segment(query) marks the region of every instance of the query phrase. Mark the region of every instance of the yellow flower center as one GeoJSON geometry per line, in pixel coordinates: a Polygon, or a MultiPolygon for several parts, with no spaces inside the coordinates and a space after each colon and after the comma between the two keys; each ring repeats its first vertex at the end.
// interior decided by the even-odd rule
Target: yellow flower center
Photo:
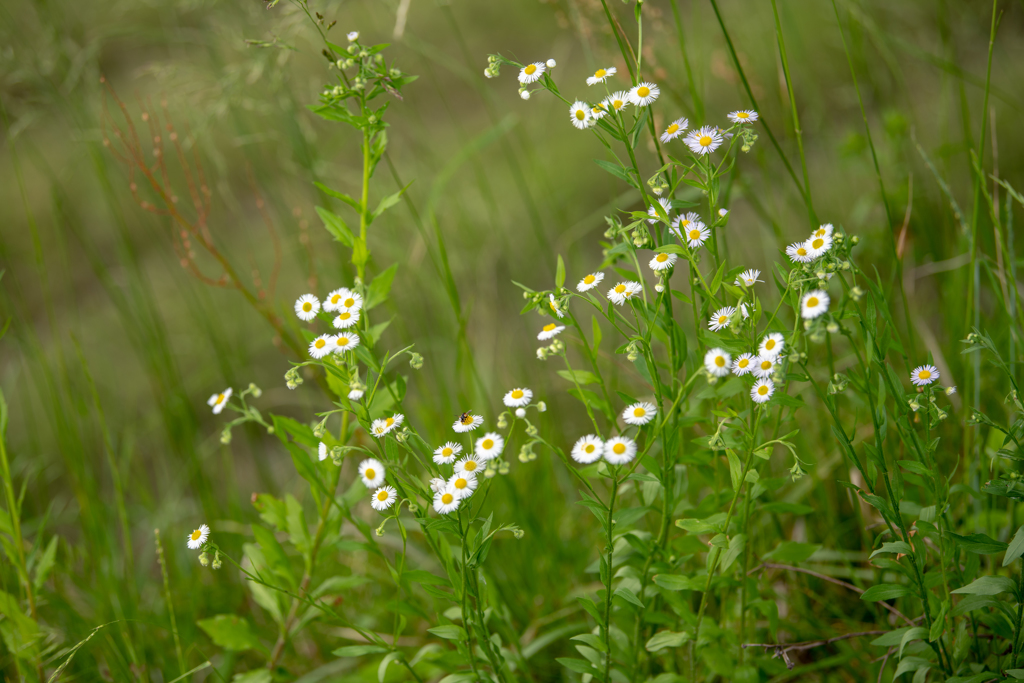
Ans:
{"type": "Polygon", "coordinates": [[[656,256],[656,260],[660,263],[663,263],[669,260],[669,255],[666,253],[661,253],[656,256]]]}
{"type": "Polygon", "coordinates": [[[650,95],[650,90],[647,86],[642,86],[637,89],[637,95],[641,98],[645,98],[650,95]]]}
{"type": "Polygon", "coordinates": [[[613,452],[617,455],[622,455],[626,451],[626,447],[624,443],[619,442],[615,444],[612,448],[613,452]]]}
{"type": "Polygon", "coordinates": [[[386,419],[386,425],[389,427],[393,425],[395,421],[393,417],[389,417],[387,418],[386,419]]]}
{"type": "Polygon", "coordinates": [[[774,339],[770,339],[766,342],[765,346],[766,350],[771,350],[775,347],[776,343],[774,339]]]}
{"type": "Polygon", "coordinates": [[[584,277],[583,282],[588,285],[589,285],[594,283],[596,279],[595,275],[591,274],[584,277]]]}
{"type": "Polygon", "coordinates": [[[382,502],[387,500],[389,496],[387,492],[385,491],[380,491],[377,495],[377,500],[382,502]]]}
{"type": "Polygon", "coordinates": [[[577,109],[575,113],[575,115],[576,119],[581,121],[585,119],[586,115],[586,112],[582,109],[577,109]]]}
{"type": "Polygon", "coordinates": [[[718,321],[719,325],[723,325],[727,322],[728,318],[727,316],[719,316],[718,321]]]}
{"type": "Polygon", "coordinates": [[[678,124],[673,123],[667,128],[666,133],[669,135],[675,134],[679,129],[680,128],[678,124]]]}
{"type": "Polygon", "coordinates": [[[551,332],[552,331],[557,327],[556,324],[553,323],[546,325],[543,327],[543,331],[547,332],[551,332]]]}
{"type": "Polygon", "coordinates": [[[692,240],[697,240],[700,238],[701,234],[699,230],[698,229],[694,229],[690,231],[689,232],[689,238],[692,240]]]}
{"type": "Polygon", "coordinates": [[[712,137],[706,135],[699,138],[699,144],[703,147],[707,147],[711,145],[713,141],[712,137]]]}
{"type": "Polygon", "coordinates": [[[453,454],[453,449],[449,447],[446,447],[442,449],[442,456],[446,458],[451,457],[453,454]]]}
{"type": "Polygon", "coordinates": [[[749,359],[740,359],[738,363],[738,367],[741,369],[748,367],[749,363],[749,359]]]}
{"type": "Polygon", "coordinates": [[[477,465],[475,461],[470,460],[464,463],[464,471],[473,471],[476,469],[477,465]]]}
{"type": "Polygon", "coordinates": [[[322,339],[317,339],[315,342],[315,346],[317,349],[321,349],[325,347],[326,343],[325,339],[320,338],[322,339]]]}
{"type": "Polygon", "coordinates": [[[826,233],[826,232],[823,228],[820,228],[813,234],[817,237],[824,237],[826,233]]]}
{"type": "Polygon", "coordinates": [[[922,370],[919,374],[919,378],[922,379],[929,379],[931,376],[931,372],[928,370],[922,370]]]}
{"type": "Polygon", "coordinates": [[[714,362],[717,367],[724,367],[726,363],[725,364],[725,360],[723,356],[719,356],[715,357],[714,362]]]}
{"type": "Polygon", "coordinates": [[[744,119],[749,118],[749,114],[746,112],[738,112],[736,115],[737,118],[744,119]]]}
{"type": "Polygon", "coordinates": [[[757,393],[762,396],[766,395],[768,392],[768,388],[766,385],[762,385],[758,387],[757,393]]]}
{"type": "Polygon", "coordinates": [[[597,78],[603,78],[607,75],[607,71],[604,69],[599,69],[595,72],[594,77],[597,78]]]}
{"type": "Polygon", "coordinates": [[[309,312],[312,310],[312,306],[311,302],[308,301],[303,303],[302,308],[303,312],[309,312]]]}
{"type": "Polygon", "coordinates": [[[341,299],[341,295],[339,294],[334,294],[331,298],[331,303],[333,304],[337,304],[341,299]]]}
{"type": "Polygon", "coordinates": [[[222,392],[221,394],[218,394],[218,396],[215,402],[215,404],[219,404],[223,402],[225,398],[225,396],[222,392]]]}
{"type": "Polygon", "coordinates": [[[760,365],[762,370],[767,370],[771,368],[772,367],[772,363],[771,362],[766,360],[767,361],[763,361],[760,365]]]}
{"type": "Polygon", "coordinates": [[[338,318],[341,320],[348,320],[351,316],[352,315],[348,312],[346,311],[339,314],[338,318]]]}
{"type": "Polygon", "coordinates": [[[514,399],[519,399],[523,397],[524,396],[524,392],[520,389],[516,389],[511,392],[511,397],[514,399]]]}
{"type": "Polygon", "coordinates": [[[615,287],[615,292],[621,294],[626,291],[626,287],[624,284],[620,284],[615,287]]]}
{"type": "Polygon", "coordinates": [[[595,448],[596,447],[592,444],[586,444],[583,449],[585,452],[589,454],[594,452],[595,448]]]}
{"type": "Polygon", "coordinates": [[[192,540],[195,541],[199,540],[201,538],[202,534],[201,530],[197,529],[192,532],[191,537],[192,540]]]}
{"type": "Polygon", "coordinates": [[[468,486],[468,481],[463,478],[458,478],[455,483],[455,487],[458,489],[464,489],[468,486]]]}
{"type": "Polygon", "coordinates": [[[821,248],[825,241],[821,238],[817,238],[812,243],[812,248],[817,249],[821,248]]]}
{"type": "Polygon", "coordinates": [[[349,339],[346,337],[341,336],[337,340],[337,346],[342,347],[347,346],[349,343],[349,339]]]}
{"type": "Polygon", "coordinates": [[[375,477],[375,470],[371,468],[369,468],[365,470],[365,477],[370,480],[374,479],[375,477]]]}
{"type": "Polygon", "coordinates": [[[806,303],[807,307],[812,308],[817,307],[819,303],[819,299],[813,296],[808,299],[806,303]]]}
{"type": "Polygon", "coordinates": [[[474,416],[472,415],[467,414],[461,421],[461,423],[465,425],[469,425],[473,423],[474,421],[474,416]]]}
{"type": "Polygon", "coordinates": [[[483,441],[481,445],[482,445],[482,448],[486,449],[490,449],[494,447],[494,442],[493,440],[488,438],[483,441]]]}
{"type": "Polygon", "coordinates": [[[537,70],[537,68],[535,64],[531,64],[526,67],[525,67],[524,71],[526,75],[530,75],[534,74],[537,70]]]}
{"type": "Polygon", "coordinates": [[[350,297],[344,301],[343,306],[347,308],[349,308],[355,305],[355,301],[354,298],[350,297]]]}
{"type": "Polygon", "coordinates": [[[624,107],[624,102],[621,100],[614,100],[612,103],[613,107],[617,110],[622,108],[623,105],[624,107]]]}
{"type": "Polygon", "coordinates": [[[646,411],[642,408],[639,407],[634,409],[633,413],[635,418],[636,417],[642,417],[646,415],[646,411]]]}
{"type": "Polygon", "coordinates": [[[444,493],[441,497],[441,502],[445,505],[451,504],[455,497],[449,493],[444,493]]]}

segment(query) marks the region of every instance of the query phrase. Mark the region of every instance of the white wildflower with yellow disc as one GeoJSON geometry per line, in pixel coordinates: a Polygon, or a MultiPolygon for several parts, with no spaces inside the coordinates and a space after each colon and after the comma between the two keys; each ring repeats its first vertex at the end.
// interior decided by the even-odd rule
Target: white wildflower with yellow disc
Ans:
{"type": "Polygon", "coordinates": [[[572,125],[581,130],[588,128],[591,121],[590,106],[581,101],[575,101],[570,107],[570,118],[572,125]]]}
{"type": "Polygon", "coordinates": [[[476,440],[475,445],[475,455],[483,461],[487,461],[495,458],[502,454],[504,444],[504,439],[500,434],[492,432],[485,434],[476,440]]]}
{"type": "Polygon", "coordinates": [[[637,426],[641,426],[646,424],[653,420],[657,413],[657,408],[654,404],[647,402],[638,402],[629,406],[623,411],[622,416],[623,420],[628,424],[637,426]]]}
{"type": "MultiPolygon", "coordinates": [[[[659,197],[657,200],[665,212],[671,223],[671,200],[664,197],[659,197]]],[[[653,218],[647,220],[649,224],[656,224],[661,219],[655,207],[653,205],[648,208],[647,214],[653,218]]]]}
{"type": "Polygon", "coordinates": [[[545,63],[541,62],[527,64],[520,71],[518,78],[520,83],[526,84],[535,82],[541,78],[546,69],[545,63]]]}
{"type": "Polygon", "coordinates": [[[758,356],[754,361],[752,370],[754,375],[759,378],[769,378],[775,372],[775,367],[780,359],[775,356],[758,356]]]}
{"type": "Polygon", "coordinates": [[[813,237],[804,242],[807,249],[808,255],[811,259],[815,259],[823,255],[829,251],[833,244],[833,240],[831,236],[827,235],[823,237],[813,237]]]}
{"type": "Polygon", "coordinates": [[[608,463],[615,465],[619,465],[629,463],[635,458],[637,451],[637,447],[635,441],[628,437],[620,435],[608,439],[604,445],[603,456],[608,463]]]}
{"type": "Polygon", "coordinates": [[[211,395],[207,402],[212,409],[213,414],[220,414],[228,402],[233,392],[232,388],[228,387],[222,392],[211,395]]]}
{"type": "Polygon", "coordinates": [[[397,493],[396,489],[389,485],[387,485],[376,489],[371,500],[371,506],[378,511],[385,511],[391,507],[397,499],[397,493]]]}
{"type": "Polygon", "coordinates": [[[619,283],[608,292],[607,298],[617,305],[621,305],[626,301],[642,291],[642,285],[636,282],[628,281],[619,283]]]}
{"type": "Polygon", "coordinates": [[[360,318],[360,313],[358,309],[353,310],[342,310],[333,320],[333,326],[337,329],[347,329],[357,324],[360,318]]]}
{"type": "Polygon", "coordinates": [[[774,392],[774,383],[769,379],[761,379],[754,384],[750,392],[751,399],[756,403],[765,403],[770,399],[774,392]]]}
{"type": "Polygon", "coordinates": [[[677,232],[677,236],[684,240],[691,249],[696,249],[701,247],[710,236],[710,230],[701,222],[692,223],[681,234],[677,232]]]}
{"type": "Polygon", "coordinates": [[[464,473],[457,473],[448,479],[447,484],[456,494],[461,500],[470,497],[475,491],[478,485],[478,481],[475,475],[463,472],[464,473]]]}
{"type": "Polygon", "coordinates": [[[302,320],[308,322],[315,318],[320,309],[320,303],[316,296],[312,294],[304,294],[295,302],[294,309],[297,316],[302,320]]]}
{"type": "Polygon", "coordinates": [[[939,370],[933,365],[922,365],[914,369],[910,376],[912,383],[917,386],[926,386],[939,379],[940,375],[939,370]]]}
{"type": "Polygon", "coordinates": [[[692,152],[697,155],[707,155],[713,152],[722,144],[723,138],[720,131],[717,128],[709,126],[704,126],[700,128],[692,131],[685,137],[684,141],[692,152]]]}
{"type": "Polygon", "coordinates": [[[676,254],[668,253],[658,253],[653,257],[649,263],[649,267],[656,272],[667,270],[674,266],[678,258],[676,254]]]}
{"type": "Polygon", "coordinates": [[[630,105],[629,94],[627,91],[618,91],[606,98],[603,103],[607,106],[610,112],[618,112],[630,105]]]}
{"type": "Polygon", "coordinates": [[[556,336],[566,329],[565,327],[554,323],[549,323],[543,327],[541,331],[537,336],[537,340],[545,341],[556,336]]]}
{"type": "Polygon", "coordinates": [[[565,313],[561,309],[556,298],[553,293],[549,294],[549,298],[548,305],[552,312],[556,317],[560,319],[564,317],[565,313]]]}
{"type": "Polygon", "coordinates": [[[467,411],[458,418],[452,425],[453,430],[458,433],[463,433],[471,431],[483,424],[483,416],[475,415],[467,411]]]}
{"type": "Polygon", "coordinates": [[[711,331],[719,331],[728,327],[732,317],[736,311],[735,307],[727,306],[716,310],[709,320],[708,326],[711,331]]]}
{"type": "Polygon", "coordinates": [[[187,544],[188,548],[193,550],[201,548],[207,540],[210,534],[210,529],[206,524],[202,524],[187,536],[187,544]]]}
{"type": "Polygon", "coordinates": [[[729,120],[735,123],[752,123],[758,120],[758,112],[751,110],[740,110],[729,113],[728,116],[729,120]]]}
{"type": "Polygon", "coordinates": [[[333,344],[333,351],[336,353],[343,353],[347,351],[353,350],[360,344],[360,339],[358,335],[354,333],[342,333],[331,337],[333,344]]]}
{"type": "Polygon", "coordinates": [[[785,346],[784,336],[780,333],[770,333],[765,336],[760,345],[758,351],[759,355],[762,356],[776,358],[785,346]]]}
{"type": "Polygon", "coordinates": [[[598,69],[593,76],[587,78],[586,82],[588,86],[606,82],[609,77],[617,73],[617,68],[612,66],[610,67],[598,69]]]}
{"type": "Polygon", "coordinates": [[[598,286],[604,279],[604,272],[594,272],[583,277],[576,286],[578,292],[583,293],[598,286]]]}
{"type": "Polygon", "coordinates": [[[789,245],[786,249],[786,255],[793,261],[799,263],[806,263],[812,260],[805,242],[800,242],[789,245]]]}
{"type": "Polygon", "coordinates": [[[462,452],[462,446],[455,442],[448,442],[434,450],[433,455],[433,461],[437,464],[452,464],[462,452]]]}
{"type": "Polygon", "coordinates": [[[455,489],[447,483],[444,488],[435,493],[433,500],[433,506],[436,512],[445,515],[457,510],[460,504],[461,500],[457,495],[455,489]]]}
{"type": "Polygon", "coordinates": [[[810,239],[818,238],[830,237],[833,235],[834,229],[833,225],[829,223],[823,224],[811,234],[810,239]]]}
{"type": "Polygon", "coordinates": [[[310,356],[316,359],[320,359],[333,352],[335,339],[332,335],[320,335],[310,342],[309,349],[310,356]]]}
{"type": "Polygon", "coordinates": [[[737,276],[735,283],[738,286],[752,287],[754,284],[764,281],[759,280],[760,271],[756,269],[749,269],[744,271],[737,276]]]}
{"type": "Polygon", "coordinates": [[[660,89],[656,84],[644,81],[640,83],[629,91],[629,101],[636,106],[640,107],[647,106],[657,100],[660,94],[660,89]]]}
{"type": "Polygon", "coordinates": [[[812,290],[804,295],[801,301],[801,316],[805,319],[814,319],[826,313],[830,303],[830,299],[827,293],[822,290],[812,290]]]}
{"type": "Polygon", "coordinates": [[[583,464],[590,464],[597,461],[602,457],[604,449],[604,444],[598,436],[592,434],[580,438],[574,445],[571,451],[571,456],[574,461],[583,464]]]}
{"type": "Polygon", "coordinates": [[[687,128],[689,123],[687,118],[683,117],[675,120],[667,126],[665,131],[661,134],[660,139],[662,143],[667,143],[683,134],[687,128]]]}
{"type": "Polygon", "coordinates": [[[712,348],[705,354],[704,361],[705,368],[710,375],[717,377],[723,377],[729,374],[732,361],[730,354],[721,348],[712,348]]]}
{"type": "Polygon", "coordinates": [[[467,456],[456,462],[454,466],[454,472],[457,474],[464,473],[470,476],[476,476],[484,467],[484,461],[478,459],[472,456],[467,456]]]}
{"type": "Polygon", "coordinates": [[[750,353],[743,353],[736,357],[732,364],[732,372],[737,376],[743,376],[750,373],[753,369],[753,365],[756,359],[754,355],[750,353]]]}
{"type": "Polygon", "coordinates": [[[504,395],[503,400],[504,406],[515,408],[529,405],[533,397],[533,391],[527,388],[515,388],[504,395]]]}
{"type": "Polygon", "coordinates": [[[382,463],[372,457],[364,460],[359,464],[358,473],[365,487],[372,489],[382,486],[385,481],[385,469],[382,463]]]}
{"type": "Polygon", "coordinates": [[[328,293],[323,303],[323,310],[330,312],[339,310],[342,306],[342,302],[351,296],[352,292],[347,288],[339,288],[328,293]]]}

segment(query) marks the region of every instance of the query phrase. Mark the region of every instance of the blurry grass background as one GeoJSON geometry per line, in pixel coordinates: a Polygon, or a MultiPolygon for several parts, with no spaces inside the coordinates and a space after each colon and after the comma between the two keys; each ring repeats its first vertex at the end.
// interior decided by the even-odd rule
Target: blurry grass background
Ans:
{"type": "MultiPolygon", "coordinates": [[[[123,680],[175,670],[151,530],[162,529],[183,643],[193,666],[213,649],[194,621],[219,612],[247,612],[249,598],[236,581],[200,569],[180,539],[200,521],[210,522],[225,547],[239,549],[252,517],[251,491],[296,492],[303,488],[276,440],[254,431],[225,448],[204,399],[224,387],[263,386],[259,408],[307,419],[326,403],[311,381],[290,393],[281,378],[288,366],[269,325],[233,290],[206,286],[180,267],[168,220],[143,211],[132,198],[126,172],[102,145],[103,74],[133,112],[165,109],[203,164],[213,196],[210,230],[240,272],[268,281],[275,259],[273,240],[257,205],[260,198],[280,240],[281,271],[272,297],[288,326],[293,299],[351,283],[352,272],[320,224],[313,206],[334,204],[313,182],[351,193],[361,180],[357,138],[306,111],[329,78],[311,25],[286,2],[269,11],[258,0],[62,2],[0,3],[0,98],[4,135],[0,155],[0,307],[11,324],[0,353],[0,381],[12,409],[8,440],[16,482],[24,485],[26,537],[60,536],[54,587],[44,595],[51,652],[72,645],[101,623],[124,618],[78,666],[123,680]]],[[[570,283],[599,263],[603,216],[640,200],[591,161],[603,156],[598,144],[569,125],[564,105],[546,96],[520,101],[513,71],[484,80],[487,53],[499,52],[524,62],[556,58],[555,78],[566,97],[586,97],[585,75],[620,60],[599,0],[509,1],[314,2],[333,27],[331,37],[359,29],[364,43],[392,42],[396,66],[421,78],[390,106],[389,163],[378,167],[376,197],[413,180],[409,204],[391,211],[371,227],[375,271],[398,262],[386,347],[415,343],[427,362],[411,376],[405,408],[421,432],[439,439],[458,411],[474,407],[492,419],[505,389],[526,384],[551,405],[545,427],[566,445],[586,428],[583,411],[564,392],[567,384],[533,356],[540,318],[519,318],[522,299],[511,279],[540,289],[551,285],[557,252],[566,256],[570,283]],[[479,378],[458,364],[458,326],[430,252],[434,220],[447,244],[479,378]]],[[[1024,5],[1005,2],[994,53],[990,112],[981,112],[991,6],[985,2],[838,0],[898,232],[907,216],[902,254],[916,337],[953,384],[964,377],[956,341],[964,336],[967,241],[918,149],[916,139],[967,211],[971,205],[968,149],[977,143],[982,117],[989,115],[997,175],[1023,187],[1024,5]]],[[[861,236],[860,263],[892,273],[885,216],[832,4],[820,1],[779,3],[817,215],[861,236]]],[[[565,597],[596,578],[584,572],[596,548],[594,521],[572,502],[575,487],[561,468],[543,458],[532,466],[513,465],[498,512],[527,529],[524,541],[494,548],[497,584],[524,630],[544,631],[543,617],[576,604],[565,597]]],[[[709,3],[651,0],[644,5],[644,74],[662,86],[657,123],[685,114],[693,124],[723,124],[728,111],[749,105],[709,3]],[[685,50],[699,102],[693,99],[681,48],[685,50]]],[[[809,229],[803,202],[763,131],[732,177],[727,250],[763,271],[809,229]]],[[[723,0],[720,9],[765,121],[798,169],[792,121],[769,3],[723,0]]],[[[786,537],[857,549],[849,500],[833,483],[841,461],[831,434],[816,409],[800,413],[810,476],[777,494],[817,510],[783,531],[786,537]]],[[[849,615],[824,611],[793,594],[811,636],[849,615]]],[[[690,473],[693,494],[712,481],[712,473],[690,473]]],[[[608,0],[632,35],[631,10],[608,0]]],[[[364,555],[337,558],[360,573],[364,555]]],[[[640,150],[645,171],[657,167],[651,150],[640,150]]],[[[991,230],[982,233],[982,250],[993,254],[991,230]]],[[[372,586],[351,604],[373,604],[372,586]]],[[[984,298],[982,319],[1001,313],[984,298]]]]}

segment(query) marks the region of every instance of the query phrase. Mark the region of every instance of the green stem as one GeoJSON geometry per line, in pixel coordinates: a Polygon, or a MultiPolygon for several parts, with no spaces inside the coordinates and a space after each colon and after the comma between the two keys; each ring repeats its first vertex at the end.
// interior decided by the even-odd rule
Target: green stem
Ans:
{"type": "Polygon", "coordinates": [[[614,542],[613,537],[613,515],[619,481],[616,476],[612,477],[613,482],[610,500],[607,512],[607,534],[606,538],[607,544],[606,550],[607,554],[606,566],[607,570],[607,579],[605,587],[604,626],[605,664],[603,681],[610,683],[610,678],[612,654],[612,648],[610,640],[613,567],[614,542]]]}

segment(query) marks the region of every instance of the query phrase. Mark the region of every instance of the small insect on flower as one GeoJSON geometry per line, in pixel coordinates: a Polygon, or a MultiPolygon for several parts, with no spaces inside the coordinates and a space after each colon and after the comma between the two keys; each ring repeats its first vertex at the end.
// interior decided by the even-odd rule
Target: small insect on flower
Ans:
{"type": "Polygon", "coordinates": [[[800,263],[806,263],[812,260],[809,254],[806,243],[802,242],[790,244],[786,249],[786,253],[792,261],[800,263]]]}
{"type": "Polygon", "coordinates": [[[320,309],[320,302],[313,294],[303,294],[296,302],[294,308],[296,315],[302,320],[307,322],[315,318],[320,309]]]}
{"type": "Polygon", "coordinates": [[[648,82],[642,82],[629,91],[629,101],[636,106],[640,107],[649,105],[655,101],[660,95],[660,89],[656,84],[648,82]]]}
{"type": "Polygon", "coordinates": [[[448,442],[437,448],[433,454],[433,461],[437,464],[449,464],[455,461],[458,456],[462,453],[462,446],[455,442],[448,442]]]}
{"type": "MultiPolygon", "coordinates": [[[[668,198],[660,197],[657,201],[664,210],[671,221],[671,202],[668,198]]],[[[660,219],[656,209],[653,205],[647,209],[647,214],[653,218],[647,220],[649,224],[656,224],[660,219]]]]}
{"type": "Polygon", "coordinates": [[[516,388],[506,393],[503,399],[503,403],[508,407],[520,407],[529,405],[533,397],[533,391],[527,388],[516,388]]]}
{"type": "Polygon", "coordinates": [[[594,85],[600,83],[606,82],[607,78],[616,74],[617,70],[615,67],[606,67],[608,68],[598,69],[594,74],[594,75],[586,79],[587,85],[594,85]]]}
{"type": "Polygon", "coordinates": [[[598,436],[592,434],[579,438],[571,450],[571,457],[577,462],[583,464],[590,464],[597,461],[603,454],[604,444],[598,436]]]}
{"type": "Polygon", "coordinates": [[[660,139],[662,143],[667,143],[683,134],[688,126],[688,120],[686,117],[677,119],[667,126],[666,130],[661,134],[660,139]]]}
{"type": "Polygon", "coordinates": [[[917,386],[926,386],[939,379],[940,374],[937,368],[933,365],[922,365],[914,369],[910,376],[912,383],[917,386]]]}
{"type": "Polygon", "coordinates": [[[813,290],[804,295],[801,301],[801,317],[808,320],[817,318],[827,312],[830,301],[829,296],[822,290],[813,290]]]}
{"type": "Polygon", "coordinates": [[[625,464],[632,461],[635,457],[637,452],[637,447],[635,442],[631,438],[619,435],[608,439],[604,445],[603,456],[608,463],[615,465],[625,464]]]}
{"type": "Polygon", "coordinates": [[[775,358],[783,349],[785,345],[784,336],[780,333],[770,333],[764,337],[758,351],[760,356],[775,358]]]}
{"type": "Polygon", "coordinates": [[[446,484],[444,488],[435,493],[433,500],[433,506],[436,512],[446,515],[458,509],[461,500],[457,495],[452,485],[446,484]]]}
{"type": "Polygon", "coordinates": [[[815,259],[829,251],[833,244],[832,236],[825,236],[823,237],[813,237],[805,243],[808,255],[811,259],[815,259]]]}
{"type": "Polygon", "coordinates": [[[705,367],[709,374],[716,377],[724,377],[729,373],[732,359],[729,353],[720,348],[712,348],[705,354],[704,361],[705,367]]]}
{"type": "Polygon", "coordinates": [[[347,329],[358,323],[360,316],[358,308],[356,311],[343,310],[333,319],[333,326],[338,329],[347,329]]]}
{"type": "Polygon", "coordinates": [[[686,137],[684,141],[690,149],[692,153],[699,155],[706,155],[715,151],[722,143],[723,139],[721,133],[717,128],[709,126],[704,126],[699,129],[690,132],[686,137]]]}
{"type": "Polygon", "coordinates": [[[758,120],[758,113],[752,110],[739,110],[730,113],[728,116],[729,120],[735,123],[751,123],[758,120]]]}
{"type": "Polygon", "coordinates": [[[189,549],[199,549],[204,545],[210,534],[210,529],[206,524],[202,524],[195,530],[187,536],[187,545],[189,549]]]}
{"type": "Polygon", "coordinates": [[[828,223],[822,225],[816,230],[812,233],[810,237],[811,239],[818,238],[830,237],[833,235],[834,229],[832,224],[828,223]]]}
{"type": "Polygon", "coordinates": [[[376,489],[371,500],[371,506],[378,511],[384,511],[388,509],[394,504],[397,499],[397,492],[392,486],[388,485],[376,489]]]}
{"type": "Polygon", "coordinates": [[[658,253],[653,257],[649,263],[649,267],[656,272],[667,270],[673,267],[678,258],[676,254],[668,253],[658,253]]]}
{"type": "Polygon", "coordinates": [[[638,402],[629,406],[624,410],[622,415],[623,419],[627,424],[640,426],[648,423],[657,415],[657,408],[654,404],[647,402],[638,402]]]}
{"type": "Polygon", "coordinates": [[[364,460],[359,464],[358,473],[364,486],[368,488],[377,488],[384,484],[385,480],[385,468],[377,459],[369,458],[364,460]]]}
{"type": "Polygon", "coordinates": [[[750,392],[751,399],[756,403],[765,403],[770,399],[774,392],[774,383],[769,379],[761,379],[755,383],[750,392]]]}
{"type": "Polygon", "coordinates": [[[453,430],[459,433],[463,433],[471,431],[482,425],[483,421],[482,416],[472,414],[471,411],[464,411],[452,425],[453,430]]]}
{"type": "Polygon", "coordinates": [[[759,280],[760,271],[756,269],[749,269],[739,274],[734,283],[738,286],[752,287],[756,283],[764,281],[759,280]]]}
{"type": "Polygon", "coordinates": [[[549,323],[543,327],[541,332],[537,336],[538,340],[544,341],[552,338],[556,336],[566,328],[554,323],[549,323]]]}
{"type": "Polygon", "coordinates": [[[324,461],[328,456],[328,449],[325,443],[319,441],[318,450],[318,461],[324,461]]]}
{"type": "Polygon", "coordinates": [[[579,281],[576,287],[578,292],[583,293],[598,286],[604,278],[604,272],[595,272],[587,275],[579,281]]]}
{"type": "Polygon", "coordinates": [[[475,445],[475,452],[478,458],[483,461],[489,461],[501,455],[504,445],[504,439],[499,433],[486,433],[485,435],[477,439],[475,445]]]}
{"type": "Polygon", "coordinates": [[[759,356],[752,362],[752,370],[754,375],[759,378],[767,378],[771,376],[779,359],[774,356],[759,356]]]}
{"type": "Polygon", "coordinates": [[[560,319],[564,317],[565,313],[562,311],[554,294],[549,294],[549,301],[548,303],[549,307],[556,317],[560,319]]]}
{"type": "Polygon", "coordinates": [[[736,311],[735,307],[728,306],[718,309],[711,317],[708,324],[711,331],[718,331],[726,328],[729,326],[731,317],[734,315],[736,311]]]}
{"type": "Polygon", "coordinates": [[[453,490],[460,499],[464,499],[470,497],[476,489],[478,485],[477,477],[468,473],[456,473],[445,483],[453,490]]]}
{"type": "Polygon", "coordinates": [[[603,103],[608,107],[609,111],[618,112],[630,104],[629,93],[626,91],[618,91],[606,98],[603,103]]]}
{"type": "Polygon", "coordinates": [[[318,359],[322,358],[330,353],[334,350],[335,341],[332,335],[320,335],[311,342],[309,346],[309,353],[314,359],[318,359]]]}
{"type": "Polygon", "coordinates": [[[220,414],[228,402],[233,393],[233,389],[229,387],[222,392],[211,396],[208,400],[208,404],[212,409],[213,414],[220,414]]]}
{"type": "Polygon", "coordinates": [[[546,65],[540,61],[536,63],[528,64],[520,70],[518,77],[519,83],[533,83],[540,79],[546,69],[546,65]]]}
{"type": "Polygon", "coordinates": [[[642,284],[635,282],[627,281],[618,284],[608,292],[607,296],[615,305],[621,305],[626,301],[642,291],[642,284]]]}
{"type": "Polygon", "coordinates": [[[333,351],[340,354],[355,349],[359,344],[360,340],[357,334],[351,333],[344,333],[331,337],[333,344],[333,351]]]}
{"type": "Polygon", "coordinates": [[[589,128],[591,116],[590,111],[590,106],[581,101],[575,101],[570,108],[570,118],[572,125],[581,130],[589,128]]]}
{"type": "Polygon", "coordinates": [[[755,358],[752,353],[743,353],[735,359],[732,365],[732,371],[735,375],[740,376],[746,375],[752,371],[755,358]]]}

